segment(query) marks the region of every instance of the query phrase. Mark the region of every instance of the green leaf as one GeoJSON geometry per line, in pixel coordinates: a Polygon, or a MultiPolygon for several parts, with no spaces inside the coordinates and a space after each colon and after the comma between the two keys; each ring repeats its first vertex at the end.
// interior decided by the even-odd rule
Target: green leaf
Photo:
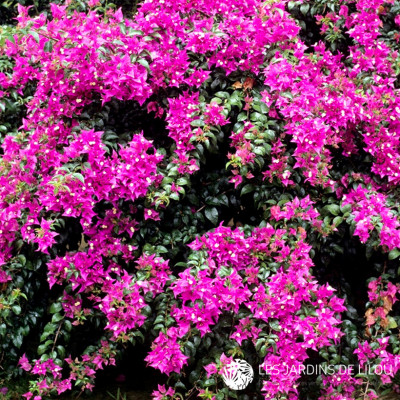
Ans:
{"type": "Polygon", "coordinates": [[[279,94],[282,96],[290,99],[293,99],[293,94],[290,92],[283,92],[279,94]]]}
{"type": "Polygon", "coordinates": [[[179,200],[179,195],[176,193],[172,193],[168,196],[173,200],[179,200]]]}
{"type": "Polygon", "coordinates": [[[62,309],[62,304],[58,302],[54,303],[53,303],[50,308],[50,313],[54,314],[60,312],[62,309]]]}
{"type": "Polygon", "coordinates": [[[37,350],[39,356],[40,355],[41,355],[45,353],[47,349],[47,348],[46,344],[43,344],[39,346],[37,350]]]}
{"type": "Polygon", "coordinates": [[[388,328],[390,329],[394,329],[398,327],[397,323],[395,319],[393,317],[389,316],[388,319],[389,323],[388,328]]]}
{"type": "Polygon", "coordinates": [[[242,196],[253,191],[254,191],[255,187],[254,185],[250,184],[246,184],[242,189],[240,195],[242,196]]]}
{"type": "Polygon", "coordinates": [[[125,24],[121,23],[119,24],[121,32],[123,35],[126,35],[127,31],[125,24]]]}
{"type": "Polygon", "coordinates": [[[51,333],[47,333],[45,332],[41,335],[40,339],[40,343],[41,342],[45,341],[50,334],[51,333]]]}
{"type": "Polygon", "coordinates": [[[215,96],[218,97],[228,99],[230,96],[228,92],[218,91],[220,92],[215,93],[215,96]]]}
{"type": "Polygon", "coordinates": [[[45,327],[44,328],[44,332],[46,333],[50,333],[48,334],[54,333],[57,327],[57,325],[52,323],[47,323],[45,327]]]}
{"type": "Polygon", "coordinates": [[[180,186],[187,185],[189,183],[189,179],[185,177],[182,177],[177,179],[176,184],[180,186]]]}
{"type": "Polygon", "coordinates": [[[39,34],[35,31],[29,31],[29,33],[36,41],[37,42],[39,43],[40,39],[39,34]]]}
{"type": "Polygon", "coordinates": [[[150,67],[148,61],[145,59],[140,59],[139,58],[138,63],[145,67],[148,71],[150,71],[150,67]]]}
{"type": "Polygon", "coordinates": [[[178,389],[180,389],[185,391],[187,390],[185,385],[180,381],[179,381],[175,384],[175,388],[178,389]]]}
{"type": "Polygon", "coordinates": [[[270,328],[276,331],[280,331],[280,325],[278,321],[274,321],[274,320],[270,322],[269,323],[270,328]]]}
{"type": "Polygon", "coordinates": [[[57,323],[63,319],[64,317],[64,316],[58,313],[55,313],[53,316],[51,321],[53,322],[51,323],[57,323]]]}
{"type": "Polygon", "coordinates": [[[210,206],[219,206],[221,203],[219,199],[215,197],[208,196],[205,200],[206,204],[210,206]]]}
{"type": "Polygon", "coordinates": [[[157,331],[165,329],[165,328],[164,324],[158,323],[160,324],[156,324],[153,328],[156,332],[157,331]]]}
{"type": "Polygon", "coordinates": [[[65,358],[65,348],[63,346],[59,345],[56,347],[57,351],[57,352],[60,358],[63,359],[65,358]]]}
{"type": "Polygon", "coordinates": [[[275,8],[275,12],[276,10],[280,15],[281,18],[285,17],[284,16],[284,10],[280,8],[275,8]]]}
{"type": "Polygon", "coordinates": [[[14,313],[14,314],[19,315],[21,312],[21,307],[18,305],[13,305],[12,308],[11,308],[14,313]]]}
{"type": "Polygon", "coordinates": [[[130,36],[134,36],[143,35],[143,32],[141,30],[137,30],[129,28],[129,30],[128,35],[130,36]]]}
{"type": "Polygon", "coordinates": [[[20,348],[22,344],[23,340],[23,336],[19,334],[20,335],[15,335],[12,340],[13,343],[15,347],[20,348]]]}
{"type": "Polygon", "coordinates": [[[308,12],[310,8],[310,4],[309,4],[305,3],[307,4],[302,4],[300,7],[300,12],[304,15],[306,15],[308,12]]]}
{"type": "Polygon", "coordinates": [[[206,208],[205,211],[205,215],[207,219],[215,225],[218,223],[218,210],[214,207],[210,208],[206,208]]]}
{"type": "Polygon", "coordinates": [[[389,260],[393,260],[399,257],[400,255],[400,251],[396,248],[390,251],[388,256],[389,258],[389,260]]]}
{"type": "Polygon", "coordinates": [[[9,34],[8,36],[7,34],[7,38],[11,43],[15,44],[15,40],[14,35],[9,34]]]}
{"type": "Polygon", "coordinates": [[[343,218],[339,216],[335,217],[333,220],[333,224],[336,226],[338,226],[343,222],[343,218]]]}
{"type": "Polygon", "coordinates": [[[326,205],[323,209],[328,211],[331,214],[335,216],[339,215],[340,209],[339,205],[333,204],[328,204],[330,205],[326,205]]]}
{"type": "Polygon", "coordinates": [[[167,253],[168,253],[168,249],[165,247],[160,245],[156,247],[156,252],[160,254],[167,253]]]}
{"type": "Polygon", "coordinates": [[[347,204],[344,206],[340,206],[340,211],[344,214],[348,213],[346,212],[350,212],[352,211],[352,207],[351,204],[347,204]]]}
{"type": "Polygon", "coordinates": [[[245,112],[241,112],[238,116],[237,119],[238,122],[241,122],[247,119],[247,114],[245,112]]]}
{"type": "Polygon", "coordinates": [[[80,173],[73,173],[72,176],[77,179],[81,181],[83,183],[85,183],[83,175],[80,173]]]}
{"type": "Polygon", "coordinates": [[[204,121],[200,119],[196,119],[196,120],[191,121],[190,125],[194,127],[200,127],[204,126],[204,121]]]}
{"type": "Polygon", "coordinates": [[[64,322],[64,326],[67,332],[70,332],[72,329],[72,324],[69,320],[65,320],[64,322]]]}
{"type": "Polygon", "coordinates": [[[20,262],[23,266],[26,265],[26,261],[27,261],[25,256],[21,254],[19,255],[17,256],[19,257],[17,257],[20,262]]]}
{"type": "Polygon", "coordinates": [[[53,48],[52,42],[53,41],[49,40],[45,43],[44,47],[44,51],[47,52],[52,52],[53,48]]]}
{"type": "Polygon", "coordinates": [[[185,345],[185,349],[189,349],[188,350],[191,356],[195,356],[196,352],[196,348],[192,342],[190,341],[188,341],[185,345]]]}

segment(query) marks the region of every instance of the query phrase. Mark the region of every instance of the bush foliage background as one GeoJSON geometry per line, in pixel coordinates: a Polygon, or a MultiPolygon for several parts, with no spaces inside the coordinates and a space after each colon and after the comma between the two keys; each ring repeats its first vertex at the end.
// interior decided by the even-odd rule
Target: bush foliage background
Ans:
{"type": "Polygon", "coordinates": [[[201,398],[356,399],[398,397],[400,360],[398,303],[400,246],[398,181],[399,145],[398,140],[399,2],[222,2],[220,6],[205,2],[145,2],[142,7],[127,1],[115,4],[72,2],[65,8],[38,1],[29,10],[21,7],[17,26],[17,3],[6,2],[1,5],[0,57],[1,223],[0,318],[0,382],[5,398],[60,396],[63,391],[92,389],[96,371],[119,362],[127,354],[144,353],[148,364],[164,373],[153,398],[201,398]],[[364,353],[372,365],[389,366],[394,376],[373,374],[318,376],[315,384],[304,375],[257,377],[243,393],[228,390],[219,373],[230,356],[244,358],[255,367],[291,362],[293,353],[299,365],[365,365],[364,353]],[[257,314],[257,305],[267,304],[268,292],[289,314],[257,314]],[[94,65],[78,47],[94,48],[99,58],[94,65]],[[183,285],[195,284],[210,297],[198,298],[183,285]],[[80,189],[92,181],[96,189],[88,196],[80,189]],[[209,314],[208,326],[191,318],[209,314]],[[224,294],[217,305],[212,299],[215,292],[224,294]],[[66,64],[60,64],[64,51],[71,57],[66,64]],[[91,88],[87,79],[86,68],[95,80],[91,88]],[[294,306],[290,296],[305,296],[294,306]],[[266,288],[266,298],[259,294],[257,287],[266,288]],[[315,317],[327,324],[322,331],[315,317]],[[159,27],[145,22],[154,17],[159,27]],[[127,59],[123,57],[128,48],[134,49],[127,59]],[[74,24],[88,34],[81,36],[74,24]],[[296,336],[286,333],[295,326],[296,336]],[[281,288],[279,279],[290,282],[281,288]],[[58,198],[63,208],[52,201],[58,198]]]}

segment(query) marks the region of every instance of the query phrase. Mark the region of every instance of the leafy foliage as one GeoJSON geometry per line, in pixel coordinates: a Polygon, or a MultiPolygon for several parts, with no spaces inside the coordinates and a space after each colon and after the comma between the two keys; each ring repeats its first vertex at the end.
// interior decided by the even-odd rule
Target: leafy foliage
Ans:
{"type": "Polygon", "coordinates": [[[0,385],[3,396],[12,396],[11,380],[27,378],[25,398],[38,400],[71,390],[93,390],[97,370],[116,364],[119,356],[134,346],[147,348],[146,363],[169,377],[167,386],[161,383],[152,395],[156,399],[196,397],[208,399],[242,398],[291,399],[374,399],[399,393],[400,352],[398,311],[400,236],[398,188],[400,176],[398,60],[399,2],[331,1],[304,2],[268,1],[190,2],[144,1],[140,8],[130,2],[111,4],[93,0],[19,7],[14,26],[8,13],[0,32],[0,385]],[[238,394],[224,385],[221,375],[232,358],[245,358],[258,373],[253,384],[238,394]],[[331,373],[318,373],[312,386],[304,370],[309,364],[332,369],[331,373]]]}

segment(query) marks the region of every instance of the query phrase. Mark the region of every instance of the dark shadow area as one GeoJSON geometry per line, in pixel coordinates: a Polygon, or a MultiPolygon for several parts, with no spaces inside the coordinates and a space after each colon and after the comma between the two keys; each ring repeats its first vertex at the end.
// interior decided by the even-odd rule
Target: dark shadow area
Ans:
{"type": "Polygon", "coordinates": [[[324,284],[328,283],[337,290],[337,295],[341,297],[347,294],[348,303],[358,310],[359,315],[363,316],[365,311],[365,303],[368,301],[366,281],[370,278],[378,275],[377,268],[383,264],[385,258],[380,252],[375,252],[368,258],[366,254],[365,247],[357,238],[350,235],[349,229],[341,228],[343,234],[343,238],[330,239],[322,246],[320,251],[316,253],[314,260],[315,266],[313,273],[320,283],[324,284]]]}
{"type": "Polygon", "coordinates": [[[63,257],[67,252],[72,251],[77,251],[79,247],[82,237],[83,230],[79,219],[71,217],[62,217],[63,221],[65,222],[65,226],[61,228],[58,226],[55,230],[59,235],[55,237],[57,244],[53,247],[57,250],[57,255],[63,257]]]}
{"type": "Polygon", "coordinates": [[[147,367],[144,359],[150,351],[150,343],[133,346],[128,344],[118,360],[116,367],[108,367],[103,370],[98,372],[96,379],[96,391],[103,392],[110,390],[110,384],[120,387],[122,391],[143,391],[150,392],[157,389],[157,384],[165,384],[168,377],[152,367],[147,367]]]}

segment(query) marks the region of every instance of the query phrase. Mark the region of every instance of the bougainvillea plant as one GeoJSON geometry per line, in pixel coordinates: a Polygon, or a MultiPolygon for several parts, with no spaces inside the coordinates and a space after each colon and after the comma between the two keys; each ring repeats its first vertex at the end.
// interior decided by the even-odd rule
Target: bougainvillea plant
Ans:
{"type": "Polygon", "coordinates": [[[147,0],[126,16],[121,9],[97,0],[48,5],[43,12],[19,5],[15,24],[0,27],[0,388],[2,397],[11,395],[13,379],[26,383],[23,398],[37,400],[56,397],[69,390],[93,390],[97,372],[114,365],[128,348],[146,348],[145,363],[169,378],[154,384],[154,400],[193,398],[216,399],[240,398],[345,400],[386,398],[400,392],[400,338],[398,258],[400,254],[400,55],[400,5],[399,1],[366,0],[302,1],[269,0],[191,1],[147,0]],[[221,373],[232,358],[246,359],[257,373],[250,387],[236,393],[224,384],[221,373]],[[305,371],[309,365],[322,367],[310,383],[305,371]]]}

